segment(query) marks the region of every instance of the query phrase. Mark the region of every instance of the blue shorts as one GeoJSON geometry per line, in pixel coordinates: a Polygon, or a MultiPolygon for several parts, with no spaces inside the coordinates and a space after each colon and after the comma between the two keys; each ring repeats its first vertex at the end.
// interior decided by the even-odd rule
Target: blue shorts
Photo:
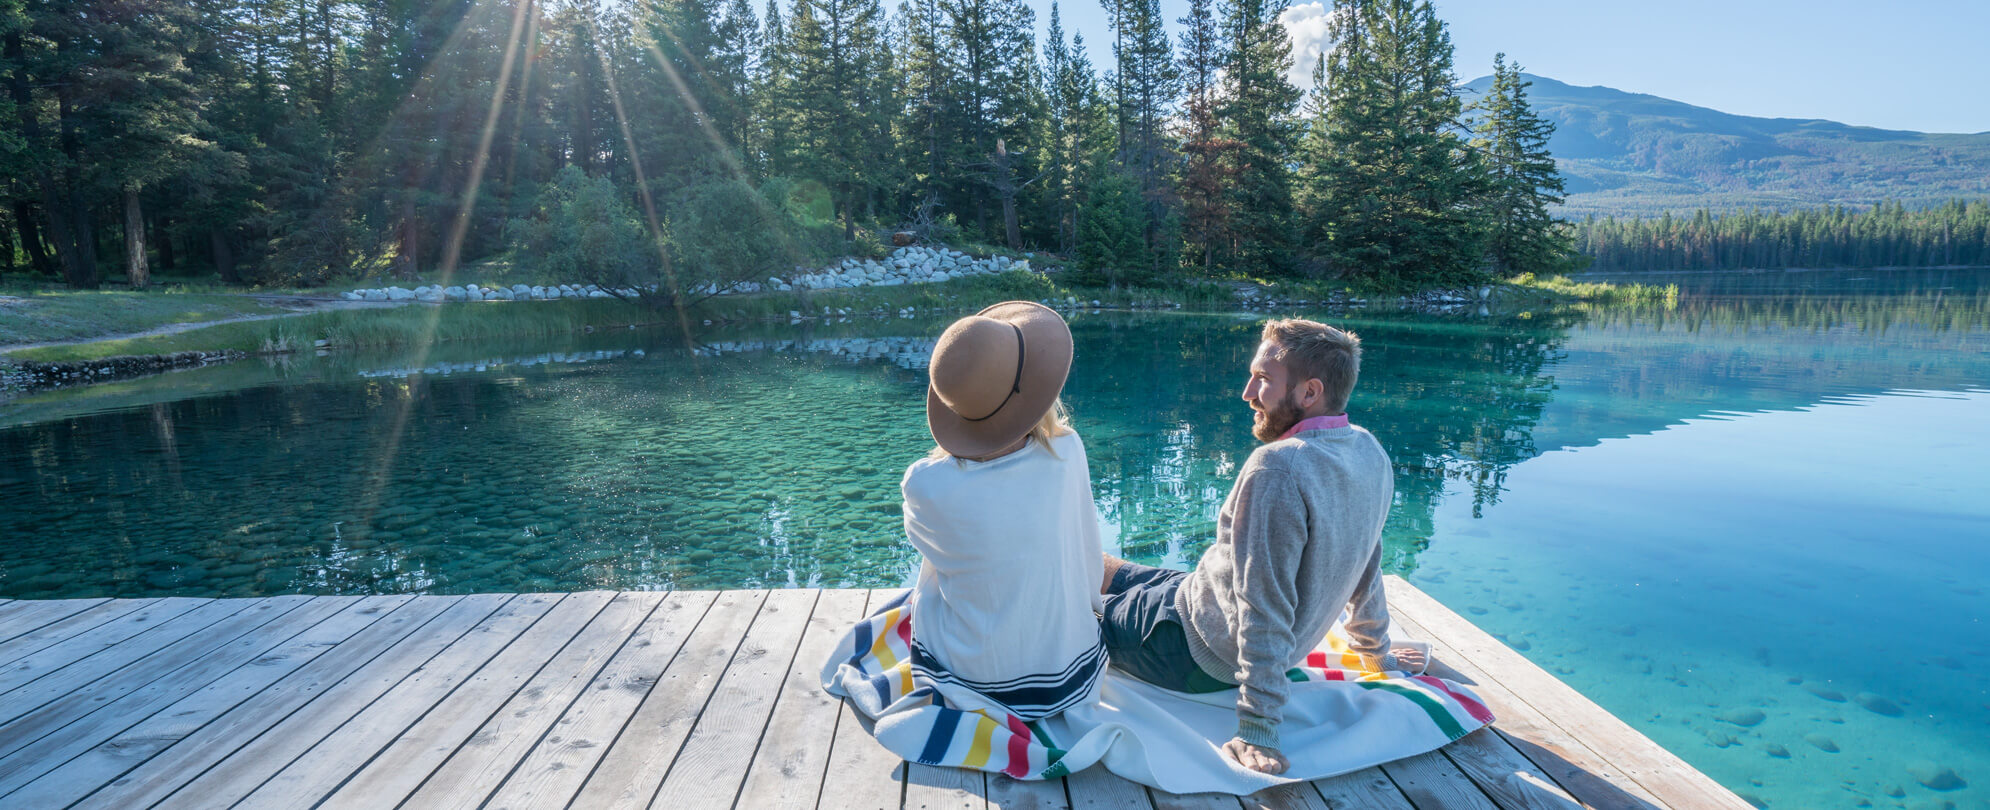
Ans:
{"type": "Polygon", "coordinates": [[[1103,639],[1111,666],[1151,684],[1175,691],[1196,693],[1220,691],[1235,687],[1205,673],[1192,657],[1181,617],[1174,601],[1187,572],[1126,563],[1116,570],[1103,601],[1104,610],[1100,618],[1103,639]]]}

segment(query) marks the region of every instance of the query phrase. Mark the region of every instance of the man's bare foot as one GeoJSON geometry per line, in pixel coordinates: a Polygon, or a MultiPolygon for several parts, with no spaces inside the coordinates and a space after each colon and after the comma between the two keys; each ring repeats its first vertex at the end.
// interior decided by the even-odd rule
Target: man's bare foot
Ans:
{"type": "Polygon", "coordinates": [[[1103,578],[1100,589],[1100,594],[1109,594],[1111,585],[1116,573],[1127,561],[1109,554],[1102,554],[1104,565],[1103,578]]]}
{"type": "Polygon", "coordinates": [[[1415,673],[1420,673],[1425,670],[1427,663],[1425,653],[1420,649],[1413,647],[1401,647],[1391,650],[1391,654],[1404,671],[1415,673]]]}
{"type": "Polygon", "coordinates": [[[1277,749],[1258,746],[1245,742],[1240,739],[1233,739],[1224,745],[1225,752],[1242,765],[1255,771],[1273,775],[1281,774],[1288,768],[1288,762],[1277,749]]]}

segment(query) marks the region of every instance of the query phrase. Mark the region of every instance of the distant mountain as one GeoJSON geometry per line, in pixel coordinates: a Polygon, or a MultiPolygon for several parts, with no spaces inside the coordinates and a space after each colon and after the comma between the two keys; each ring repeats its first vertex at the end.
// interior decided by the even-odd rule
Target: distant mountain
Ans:
{"type": "MultiPolygon", "coordinates": [[[[1839,203],[1865,205],[1889,198],[1913,203],[1990,195],[1990,134],[1934,134],[1853,126],[1820,119],[1763,118],[1729,114],[1664,98],[1598,86],[1582,87],[1528,74],[1532,107],[1558,127],[1550,144],[1570,192],[1563,215],[1654,214],[1663,211],[1757,207],[1788,209],[1839,203]]],[[[1465,84],[1467,99],[1475,98],[1492,83],[1489,75],[1465,84]]]]}

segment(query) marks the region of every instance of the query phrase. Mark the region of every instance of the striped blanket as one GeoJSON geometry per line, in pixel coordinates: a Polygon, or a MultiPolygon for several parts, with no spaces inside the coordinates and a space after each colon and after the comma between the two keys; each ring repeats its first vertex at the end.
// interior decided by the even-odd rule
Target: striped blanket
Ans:
{"type": "Polygon", "coordinates": [[[1002,773],[1020,779],[1052,779],[1098,764],[1131,780],[1175,793],[1220,792],[1247,794],[1276,784],[1332,776],[1433,750],[1492,721],[1492,715],[1467,687],[1434,676],[1364,670],[1362,658],[1348,651],[1338,623],[1321,646],[1287,674],[1294,684],[1279,734],[1290,768],[1277,777],[1243,769],[1220,751],[1236,729],[1234,690],[1198,695],[1163,690],[1110,670],[1095,701],[1055,716],[1030,723],[963,687],[939,681],[912,664],[913,618],[906,593],[895,598],[845,635],[823,669],[823,686],[875,721],[873,734],[884,747],[908,761],[1002,773]]]}

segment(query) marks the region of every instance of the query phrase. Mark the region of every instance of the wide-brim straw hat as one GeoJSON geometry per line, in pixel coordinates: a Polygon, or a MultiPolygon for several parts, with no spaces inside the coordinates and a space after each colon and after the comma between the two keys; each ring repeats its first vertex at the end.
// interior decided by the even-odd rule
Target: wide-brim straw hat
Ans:
{"type": "Polygon", "coordinates": [[[950,325],[937,340],[929,367],[929,388],[926,408],[931,435],[942,449],[957,457],[983,457],[1004,449],[1028,433],[1057,401],[1073,361],[1073,344],[1068,325],[1056,311],[1028,300],[998,303],[950,325]]]}

